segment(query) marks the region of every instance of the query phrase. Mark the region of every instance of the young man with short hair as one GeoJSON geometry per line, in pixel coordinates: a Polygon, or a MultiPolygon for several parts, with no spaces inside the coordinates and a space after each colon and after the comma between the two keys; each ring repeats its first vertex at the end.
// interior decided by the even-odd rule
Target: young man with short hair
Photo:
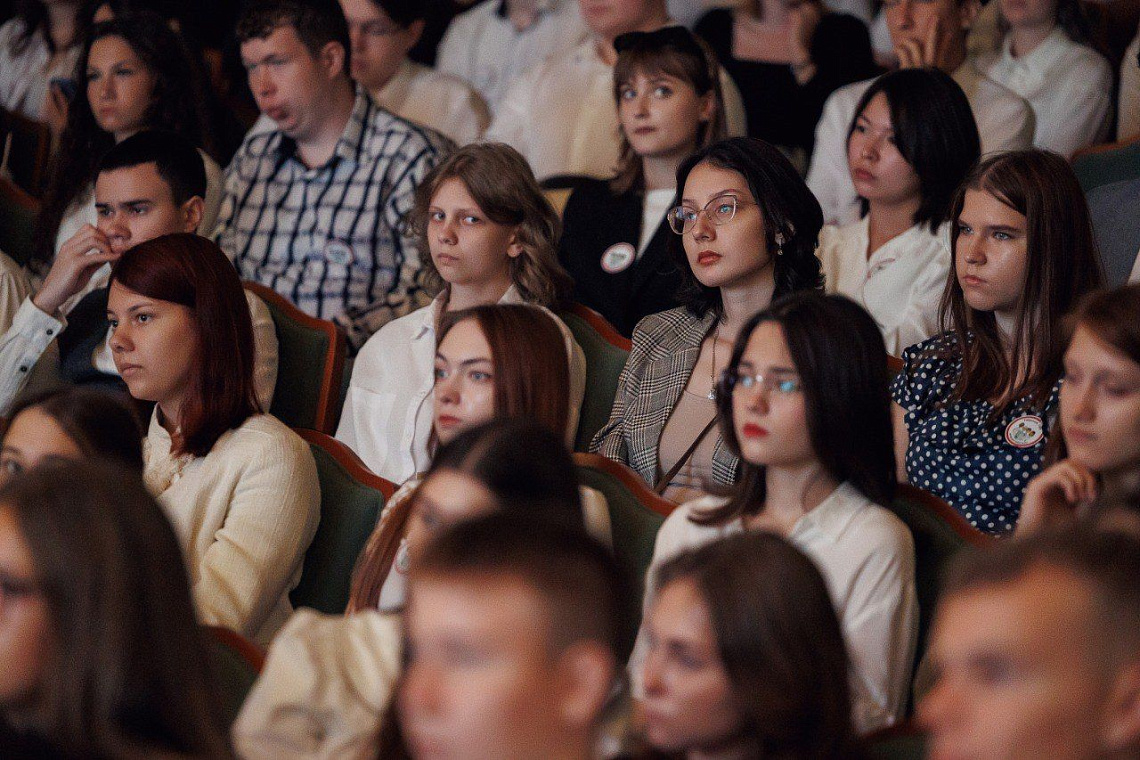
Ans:
{"type": "Polygon", "coordinates": [[[350,77],[351,47],[347,23],[336,0],[259,0],[247,7],[236,28],[251,90],[262,114],[272,122],[271,129],[253,128],[225,172],[225,194],[215,238],[244,278],[273,288],[309,314],[336,321],[346,332],[353,350],[388,321],[427,304],[432,294],[426,291],[421,272],[420,250],[404,230],[403,219],[413,204],[415,187],[452,145],[444,136],[405,121],[383,109],[350,77]]]}

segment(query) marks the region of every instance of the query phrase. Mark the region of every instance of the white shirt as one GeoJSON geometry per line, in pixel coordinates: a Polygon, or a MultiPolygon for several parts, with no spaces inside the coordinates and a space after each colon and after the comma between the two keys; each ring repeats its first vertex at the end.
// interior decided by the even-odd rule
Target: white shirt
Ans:
{"type": "Polygon", "coordinates": [[[43,33],[34,34],[20,52],[16,51],[17,41],[25,27],[21,19],[11,19],[0,26],[0,107],[42,123],[45,119],[47,97],[51,78],[73,78],[80,53],[80,45],[74,45],[62,55],[48,68],[51,53],[43,33]]]}
{"type": "Polygon", "coordinates": [[[672,188],[647,191],[644,195],[640,237],[637,252],[639,257],[643,253],[660,226],[676,195],[676,190],[672,188]]]}
{"type": "Polygon", "coordinates": [[[1125,140],[1140,135],[1140,63],[1137,58],[1140,54],[1140,32],[1126,50],[1121,65],[1119,99],[1119,111],[1117,136],[1119,140],[1125,140]]]}
{"type": "MultiPolygon", "coordinates": [[[[357,454],[372,472],[394,483],[402,483],[426,471],[431,461],[429,446],[433,422],[434,361],[436,350],[436,327],[444,302],[442,293],[429,305],[386,325],[365,343],[355,361],[336,436],[357,454]]],[[[573,442],[585,384],[585,356],[562,321],[546,309],[566,338],[570,370],[570,413],[571,423],[568,440],[573,442]]],[[[498,303],[522,303],[517,290],[512,285],[498,303]]]]}
{"type": "Polygon", "coordinates": [[[1011,36],[1007,34],[1000,51],[979,60],[979,68],[990,78],[1029,101],[1034,111],[1036,128],[1032,145],[1068,156],[1078,150],[1105,139],[1109,132],[1112,103],[1113,72],[1108,61],[1093,49],[1070,40],[1061,27],[1056,27],[1030,54],[1013,57],[1011,36]]]}
{"type": "Polygon", "coordinates": [[[170,435],[158,421],[156,407],[144,445],[144,477],[149,490],[156,495],[180,539],[186,559],[193,597],[201,623],[229,628],[265,645],[293,611],[288,595],[300,579],[303,557],[316,531],[320,510],[320,491],[315,463],[307,443],[271,415],[254,415],[238,427],[223,434],[205,457],[172,456],[170,435]]]}
{"type": "Polygon", "coordinates": [[[577,0],[537,0],[538,16],[532,25],[518,32],[509,19],[499,15],[501,0],[484,0],[452,20],[439,46],[436,66],[439,71],[459,77],[471,83],[495,112],[510,82],[527,70],[538,65],[549,56],[574,47],[589,34],[581,17],[577,0]]]}
{"type": "Polygon", "coordinates": [[[393,77],[373,96],[380,105],[400,117],[440,132],[461,146],[477,140],[490,123],[490,114],[486,102],[467,82],[457,77],[440,72],[405,58],[393,77]]]}
{"type": "MultiPolygon", "coordinates": [[[[826,223],[845,224],[859,219],[859,205],[847,162],[846,138],[860,99],[874,81],[869,79],[842,87],[827,98],[816,132],[816,144],[807,178],[807,184],[820,203],[826,223]]],[[[1032,108],[1027,101],[1006,88],[978,73],[972,61],[968,60],[951,75],[967,95],[977,123],[983,153],[1029,148],[1034,134],[1034,118],[1032,108]]]]}
{"type": "MultiPolygon", "coordinates": [[[[613,69],[599,55],[599,41],[591,36],[571,49],[552,56],[514,81],[495,110],[495,117],[485,136],[486,140],[506,142],[516,148],[527,159],[539,181],[558,175],[582,175],[600,178],[613,177],[618,162],[620,145],[617,112],[613,94],[613,69]]],[[[725,103],[728,134],[733,136],[746,135],[746,119],[740,92],[722,68],[721,81],[725,103]]]]}
{"type": "MultiPolygon", "coordinates": [[[[815,562],[826,583],[839,618],[852,665],[853,718],[858,731],[863,734],[891,724],[904,716],[917,637],[918,608],[914,576],[914,540],[904,523],[891,512],[871,502],[849,483],[843,483],[823,502],[799,519],[787,539],[815,562]]],[[[672,512],[659,530],[646,582],[645,610],[650,610],[657,569],[674,556],[744,530],[741,519],[720,526],[700,525],[688,518],[725,503],[722,498],[706,497],[682,505],[672,512]]],[[[641,671],[647,651],[643,628],[630,661],[635,693],[641,693],[641,671]]]]}
{"type": "Polygon", "coordinates": [[[915,225],[884,244],[868,258],[869,236],[869,215],[860,221],[841,227],[827,225],[821,231],[817,255],[821,260],[827,292],[844,294],[863,306],[875,320],[883,334],[888,353],[899,356],[905,348],[933,336],[938,332],[938,313],[940,300],[950,269],[949,223],[942,225],[936,233],[931,233],[927,224],[915,225]]]}

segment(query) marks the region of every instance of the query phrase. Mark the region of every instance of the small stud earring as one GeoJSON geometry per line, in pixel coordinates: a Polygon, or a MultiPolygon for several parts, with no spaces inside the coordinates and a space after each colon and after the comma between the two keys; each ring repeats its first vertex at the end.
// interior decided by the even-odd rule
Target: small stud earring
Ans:
{"type": "Polygon", "coordinates": [[[776,244],[777,250],[776,254],[779,256],[783,255],[783,246],[785,242],[785,238],[782,232],[777,232],[774,237],[774,240],[776,244]]]}

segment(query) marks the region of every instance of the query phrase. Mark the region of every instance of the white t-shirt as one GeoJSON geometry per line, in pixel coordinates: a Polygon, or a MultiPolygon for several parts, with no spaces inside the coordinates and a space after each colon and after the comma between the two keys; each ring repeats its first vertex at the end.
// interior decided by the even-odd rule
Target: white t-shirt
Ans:
{"type": "Polygon", "coordinates": [[[638,247],[638,258],[643,253],[660,225],[669,209],[676,194],[675,189],[670,188],[647,191],[644,196],[642,214],[642,220],[640,236],[638,247]]]}

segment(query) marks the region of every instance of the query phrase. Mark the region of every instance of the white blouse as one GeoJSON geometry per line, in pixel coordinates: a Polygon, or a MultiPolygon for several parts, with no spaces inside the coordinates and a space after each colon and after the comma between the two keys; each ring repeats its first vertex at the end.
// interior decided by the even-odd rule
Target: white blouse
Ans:
{"type": "Polygon", "coordinates": [[[461,146],[477,140],[490,123],[490,112],[483,98],[464,80],[406,59],[401,63],[394,76],[378,91],[372,94],[381,106],[404,119],[433,129],[443,134],[461,146]]]}
{"type": "Polygon", "coordinates": [[[949,243],[949,223],[944,224],[933,234],[927,225],[915,225],[884,244],[868,258],[869,236],[869,215],[861,220],[844,226],[827,225],[821,231],[817,254],[822,264],[827,292],[848,296],[867,309],[882,331],[888,353],[898,356],[909,346],[931,337],[938,332],[938,313],[941,294],[945,286],[952,258],[949,243]]]}
{"type": "MultiPolygon", "coordinates": [[[[849,483],[843,483],[823,502],[799,519],[787,539],[815,562],[826,583],[837,612],[850,656],[854,723],[862,734],[892,724],[904,715],[917,638],[918,608],[915,584],[915,559],[913,538],[904,523],[888,510],[871,502],[849,483]]],[[[659,531],[646,581],[645,610],[650,609],[657,571],[663,563],[679,554],[745,530],[741,518],[721,526],[699,525],[688,518],[724,504],[723,498],[707,497],[682,505],[672,512],[659,531]]],[[[641,693],[641,673],[647,651],[643,628],[629,662],[635,693],[641,693]]]]}
{"type": "Polygon", "coordinates": [[[144,477],[150,491],[157,496],[183,544],[195,604],[201,623],[229,628],[265,645],[293,611],[288,595],[299,581],[304,555],[317,529],[320,507],[320,491],[315,463],[307,443],[271,415],[253,415],[239,427],[222,434],[206,457],[173,456],[171,436],[159,421],[156,407],[144,445],[144,477]]]}
{"type": "Polygon", "coordinates": [[[1128,47],[1122,60],[1120,73],[1118,129],[1117,138],[1123,141],[1140,135],[1140,59],[1140,30],[1128,47]]]}
{"type": "Polygon", "coordinates": [[[1034,111],[1036,125],[1033,143],[1035,147],[1055,151],[1066,157],[1080,149],[1104,140],[1109,133],[1112,104],[1113,71],[1108,61],[1090,47],[1071,41],[1061,27],[1056,27],[1039,45],[1026,55],[1015,57],[1012,52],[1012,41],[1008,33],[999,51],[982,59],[978,65],[990,78],[1028,100],[1034,111]]]}
{"type": "Polygon", "coordinates": [[[46,114],[46,105],[51,78],[73,78],[80,53],[80,45],[76,44],[57,58],[52,67],[47,67],[52,55],[43,33],[37,33],[27,40],[23,49],[17,52],[17,42],[26,26],[21,19],[11,19],[0,26],[0,107],[39,122],[44,122],[46,114]]]}

